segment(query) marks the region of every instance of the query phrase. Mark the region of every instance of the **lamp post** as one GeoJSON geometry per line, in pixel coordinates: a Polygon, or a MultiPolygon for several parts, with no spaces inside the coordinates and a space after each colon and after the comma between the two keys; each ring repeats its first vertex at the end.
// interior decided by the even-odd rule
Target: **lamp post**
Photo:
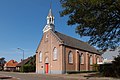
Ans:
{"type": "Polygon", "coordinates": [[[22,68],[22,72],[24,72],[24,50],[20,48],[17,48],[17,49],[22,51],[23,53],[23,62],[22,60],[23,63],[22,68]]]}

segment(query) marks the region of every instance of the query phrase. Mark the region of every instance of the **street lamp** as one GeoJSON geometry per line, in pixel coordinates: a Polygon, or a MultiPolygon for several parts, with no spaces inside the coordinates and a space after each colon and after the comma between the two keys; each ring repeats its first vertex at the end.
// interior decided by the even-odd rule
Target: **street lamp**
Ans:
{"type": "Polygon", "coordinates": [[[23,60],[22,63],[23,61],[22,69],[23,73],[24,71],[24,50],[20,48],[16,48],[18,49],[22,51],[23,51],[23,60]]]}

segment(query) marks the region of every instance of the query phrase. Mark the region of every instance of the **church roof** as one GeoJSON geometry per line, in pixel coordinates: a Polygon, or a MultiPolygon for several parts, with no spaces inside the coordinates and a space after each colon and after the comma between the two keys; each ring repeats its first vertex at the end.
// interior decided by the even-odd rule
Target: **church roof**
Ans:
{"type": "Polygon", "coordinates": [[[100,54],[95,48],[91,46],[87,43],[77,39],[71,37],[64,34],[60,33],[56,31],[55,30],[55,34],[62,40],[64,45],[67,46],[75,48],[86,51],[98,54],[100,54]]]}

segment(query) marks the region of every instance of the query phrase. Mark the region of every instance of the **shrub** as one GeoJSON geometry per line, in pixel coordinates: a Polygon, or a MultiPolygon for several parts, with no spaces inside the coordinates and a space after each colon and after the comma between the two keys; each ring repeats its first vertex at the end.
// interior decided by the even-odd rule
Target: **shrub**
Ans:
{"type": "Polygon", "coordinates": [[[103,76],[110,77],[116,77],[120,78],[120,53],[118,56],[114,58],[114,61],[110,64],[103,64],[99,66],[99,71],[103,76]]]}
{"type": "Polygon", "coordinates": [[[99,67],[99,71],[101,74],[102,75],[106,77],[114,77],[115,76],[114,71],[113,65],[111,64],[101,64],[99,67]]]}
{"type": "Polygon", "coordinates": [[[93,67],[93,71],[98,71],[98,64],[94,64],[92,65],[93,67]]]}
{"type": "Polygon", "coordinates": [[[120,53],[116,58],[115,56],[113,63],[112,61],[113,64],[114,72],[116,75],[116,77],[120,77],[120,53]]]}
{"type": "Polygon", "coordinates": [[[68,74],[73,74],[84,73],[88,73],[97,72],[95,71],[67,71],[68,74]]]}
{"type": "Polygon", "coordinates": [[[22,70],[22,66],[20,69],[20,72],[35,72],[36,67],[33,65],[24,65],[22,70]]]}

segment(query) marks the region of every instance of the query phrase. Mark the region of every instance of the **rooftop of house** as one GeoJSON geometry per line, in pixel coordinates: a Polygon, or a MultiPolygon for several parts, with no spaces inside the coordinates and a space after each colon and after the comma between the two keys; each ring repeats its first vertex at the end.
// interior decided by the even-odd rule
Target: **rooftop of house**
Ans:
{"type": "Polygon", "coordinates": [[[28,62],[31,58],[32,57],[30,57],[26,59],[21,61],[22,62],[18,63],[17,67],[20,67],[28,62]]]}
{"type": "Polygon", "coordinates": [[[11,60],[5,63],[5,67],[17,67],[15,66],[19,63],[18,62],[14,60],[11,60]]]}

